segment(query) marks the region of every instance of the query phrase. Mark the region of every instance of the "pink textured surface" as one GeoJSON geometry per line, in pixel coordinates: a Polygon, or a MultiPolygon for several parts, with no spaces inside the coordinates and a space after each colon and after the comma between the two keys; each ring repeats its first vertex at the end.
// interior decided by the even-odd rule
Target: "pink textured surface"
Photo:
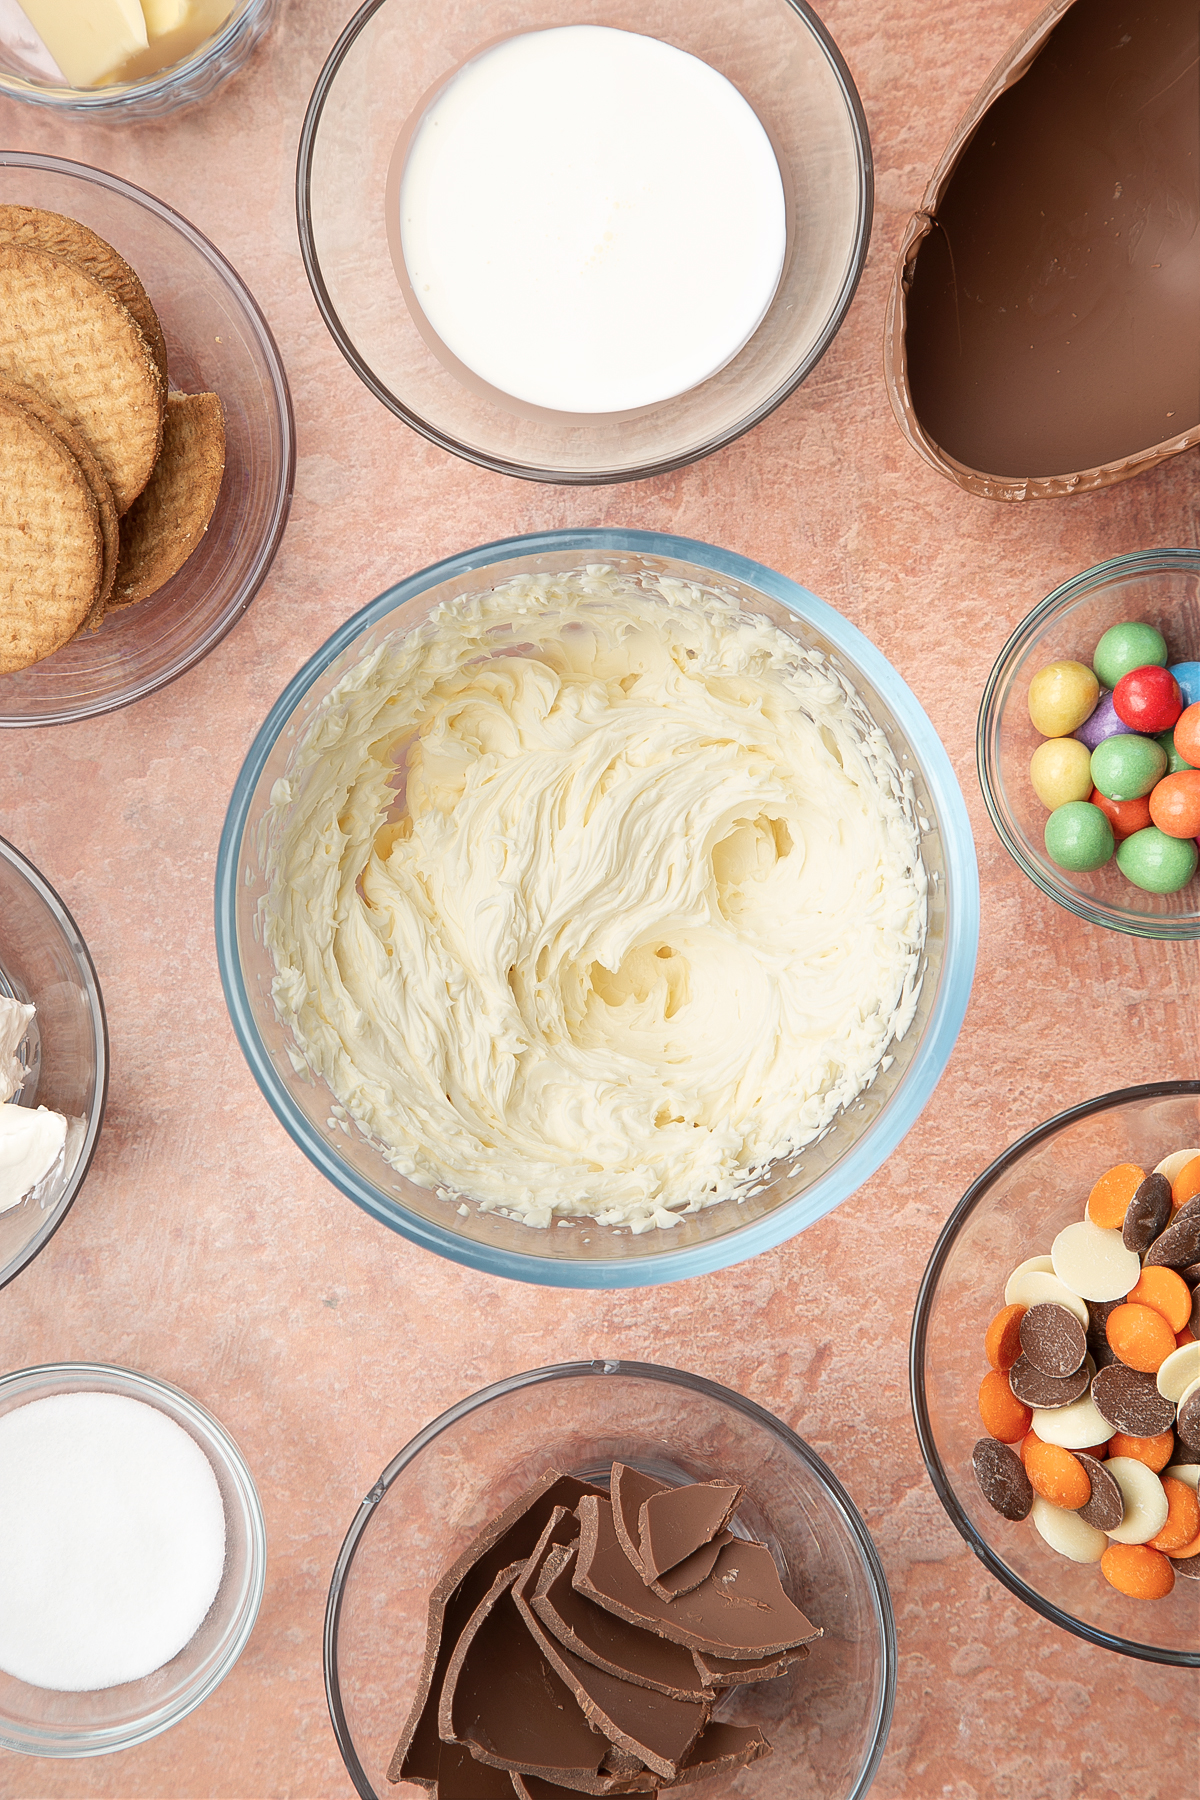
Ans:
{"type": "Polygon", "coordinates": [[[462,1395],[518,1369],[594,1355],[652,1359],[708,1374],[774,1409],[828,1459],[863,1512],[881,1550],[896,1607],[901,1663],[896,1720],[874,1795],[1179,1800],[1198,1793],[1198,1675],[1108,1658],[1029,1614],[975,1563],[944,1517],[921,1465],[908,1409],[904,1358],[915,1288],[941,1223],[969,1181],[1013,1138],[1060,1107],[1125,1083],[1197,1072],[1197,948],[1125,940],[1075,923],[1017,874],[988,825],[974,776],[973,729],[980,688],[1005,635],[1033,603],[1070,574],[1124,550],[1199,541],[1195,452],[1122,486],[1069,502],[1003,507],[968,497],[918,461],[893,424],[881,376],[881,330],[895,250],[930,169],[989,68],[1033,14],[1030,0],[831,0],[822,10],[863,93],[879,187],[870,261],[844,330],[807,384],[758,430],[712,460],[649,484],[574,492],[513,482],[454,461],[404,428],[360,387],[327,336],[305,282],[293,225],[293,156],[305,102],[349,0],[285,0],[279,26],[248,70],[200,111],[150,128],[59,127],[30,107],[0,102],[4,142],[105,166],[163,196],[213,238],[254,290],[279,341],[296,401],[300,462],[292,520],[272,575],[245,619],[204,663],[162,694],[94,724],[6,735],[1,827],[62,892],[91,946],[108,1006],[113,1072],[107,1122],[87,1184],[58,1236],[0,1300],[0,1367],[73,1358],[121,1362],[179,1383],[219,1415],[244,1449],[266,1506],[270,1553],[266,1599],[250,1646],[218,1693],[174,1731],[132,1752],[72,1765],[0,1755],[0,1793],[13,1796],[339,1800],[351,1793],[327,1720],[321,1677],[321,1626],[329,1573],[357,1501],[412,1432],[462,1395]],[[317,1176],[275,1123],[238,1054],[217,977],[210,910],[215,853],[227,797],[257,725],[285,682],[337,624],[396,578],[463,547],[525,530],[581,524],[643,525],[717,542],[793,575],[853,619],[906,676],[944,739],[967,796],[981,857],[983,921],[978,979],[959,1045],[934,1100],[889,1165],[848,1203],[792,1244],[719,1276],[655,1291],[586,1295],[516,1288],[437,1261],[376,1226],[317,1176]]]}

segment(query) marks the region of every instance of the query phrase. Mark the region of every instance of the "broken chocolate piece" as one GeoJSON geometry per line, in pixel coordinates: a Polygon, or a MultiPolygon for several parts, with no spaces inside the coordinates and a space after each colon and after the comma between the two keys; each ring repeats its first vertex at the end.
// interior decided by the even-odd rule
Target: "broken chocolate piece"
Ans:
{"type": "MultiPolygon", "coordinates": [[[[485,1527],[435,1586],[430,1598],[425,1654],[412,1706],[387,1772],[388,1781],[408,1780],[433,1790],[439,1785],[438,1769],[444,1758],[437,1726],[437,1709],[448,1663],[461,1631],[503,1567],[528,1557],[557,1504],[573,1509],[581,1495],[601,1493],[590,1484],[552,1470],[485,1527]]],[[[449,1760],[462,1759],[463,1751],[452,1751],[449,1760]]]]}
{"type": "Polygon", "coordinates": [[[449,1660],[438,1711],[439,1732],[444,1740],[465,1744],[477,1759],[498,1769],[529,1771],[566,1786],[576,1786],[581,1779],[596,1778],[607,1747],[605,1739],[589,1725],[568,1687],[546,1661],[518,1609],[511,1590],[526,1566],[520,1562],[502,1570],[466,1625],[449,1660]]]}
{"type": "MultiPolygon", "coordinates": [[[[518,1800],[564,1800],[578,1791],[557,1784],[540,1777],[518,1771],[510,1771],[506,1777],[511,1783],[511,1792],[515,1792],[518,1800]]],[[[659,1791],[655,1779],[647,1770],[645,1774],[645,1785],[635,1788],[631,1783],[611,1789],[614,1794],[635,1793],[652,1797],[659,1791]]]]}
{"type": "Polygon", "coordinates": [[[669,1781],[677,1775],[681,1762],[708,1720],[711,1706],[704,1700],[680,1700],[621,1679],[574,1655],[546,1631],[521,1590],[522,1582],[516,1582],[512,1597],[539,1651],[573,1695],[586,1720],[610,1742],[641,1760],[652,1772],[669,1781]]]}
{"type": "Polygon", "coordinates": [[[1086,1353],[1086,1334],[1078,1319],[1064,1306],[1052,1303],[1038,1303],[1028,1308],[1020,1321],[1019,1334],[1022,1351],[1030,1364],[1043,1375],[1054,1378],[1072,1377],[1082,1367],[1086,1353]]]}
{"type": "Polygon", "coordinates": [[[1175,1422],[1175,1404],[1159,1394],[1154,1375],[1141,1373],[1118,1361],[1098,1371],[1092,1382],[1092,1399],[1101,1416],[1118,1431],[1135,1437],[1151,1437],[1169,1429],[1175,1422]]]}
{"type": "Polygon", "coordinates": [[[647,1498],[640,1507],[638,1542],[641,1562],[646,1581],[650,1583],[691,1557],[725,1529],[744,1493],[743,1487],[708,1481],[666,1489],[647,1498]]]}
{"type": "Polygon", "coordinates": [[[668,1485],[627,1465],[615,1461],[612,1467],[610,1482],[610,1495],[617,1538],[626,1555],[639,1574],[643,1573],[639,1537],[639,1522],[641,1506],[655,1494],[668,1491],[668,1485]]]}
{"type": "Polygon", "coordinates": [[[773,1680],[809,1655],[808,1645],[803,1645],[772,1658],[732,1659],[717,1657],[701,1651],[691,1652],[695,1665],[706,1685],[716,1689],[773,1680]]]}
{"type": "Polygon", "coordinates": [[[693,1590],[710,1574],[724,1545],[732,1541],[734,1533],[723,1529],[712,1542],[699,1548],[695,1552],[648,1584],[662,1599],[670,1600],[693,1590]]]}
{"type": "Polygon", "coordinates": [[[1136,1190],[1127,1208],[1122,1228],[1122,1236],[1125,1247],[1142,1257],[1168,1223],[1171,1216],[1171,1184],[1164,1175],[1155,1173],[1146,1177],[1136,1190]]]}
{"type": "MultiPolygon", "coordinates": [[[[1082,1363],[1072,1375],[1057,1377],[1043,1373],[1022,1353],[1008,1372],[1011,1392],[1018,1401],[1032,1408],[1051,1409],[1066,1406],[1081,1398],[1087,1391],[1091,1378],[1088,1368],[1082,1363]]],[[[1080,1340],[1085,1335],[1079,1326],[1080,1340]]]]}
{"type": "Polygon", "coordinates": [[[567,1649],[606,1672],[676,1698],[703,1698],[707,1685],[688,1650],[593,1604],[572,1586],[575,1549],[550,1550],[544,1560],[530,1602],[545,1627],[567,1649]]]}
{"type": "Polygon", "coordinates": [[[976,1443],[971,1458],[977,1482],[983,1497],[996,1512],[1010,1521],[1023,1521],[1032,1509],[1033,1489],[1020,1458],[1011,1447],[986,1436],[976,1443]]]}
{"type": "Polygon", "coordinates": [[[1078,1510],[1079,1516],[1087,1523],[1106,1533],[1120,1525],[1124,1512],[1124,1496],[1115,1479],[1100,1461],[1082,1452],[1076,1452],[1077,1459],[1085,1469],[1091,1483],[1091,1493],[1088,1502],[1078,1510]]]}
{"type": "Polygon", "coordinates": [[[689,1754],[673,1787],[683,1786],[723,1773],[731,1773],[771,1753],[771,1746],[757,1727],[746,1728],[718,1722],[710,1722],[689,1754]]]}
{"type": "Polygon", "coordinates": [[[736,1658],[788,1649],[821,1635],[784,1593],[771,1551],[761,1544],[736,1540],[722,1549],[712,1575],[693,1591],[667,1603],[643,1584],[617,1540],[611,1504],[588,1494],[578,1502],[581,1535],[573,1579],[575,1587],[605,1609],[685,1646],[736,1658]]]}

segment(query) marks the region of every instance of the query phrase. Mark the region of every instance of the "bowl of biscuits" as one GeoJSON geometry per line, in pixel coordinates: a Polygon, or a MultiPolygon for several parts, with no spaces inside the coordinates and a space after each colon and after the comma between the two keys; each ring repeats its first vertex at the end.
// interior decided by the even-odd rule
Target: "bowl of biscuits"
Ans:
{"type": "Polygon", "coordinates": [[[0,590],[0,725],[38,725],[70,721],[109,712],[160,688],[199,661],[230,630],[264,580],[286,524],[294,473],[294,428],[286,377],[268,325],[235,271],[197,230],[155,198],[106,172],[45,156],[8,151],[0,155],[0,590]]]}

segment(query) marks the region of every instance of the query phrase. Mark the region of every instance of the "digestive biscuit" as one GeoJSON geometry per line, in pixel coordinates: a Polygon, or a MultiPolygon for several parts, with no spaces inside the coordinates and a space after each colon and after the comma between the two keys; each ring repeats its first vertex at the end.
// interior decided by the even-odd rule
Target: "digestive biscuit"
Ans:
{"type": "Polygon", "coordinates": [[[225,465],[225,417],[219,396],[209,393],[191,394],[171,392],[168,396],[162,451],[147,486],[122,522],[120,556],[115,587],[107,604],[110,610],[129,605],[154,593],[176,573],[199,543],[215,510],[225,465]]]}
{"type": "Polygon", "coordinates": [[[103,582],[104,544],[96,498],[80,466],[54,431],[13,401],[0,399],[0,636],[0,672],[7,673],[28,667],[66,644],[93,609],[103,582]]]}

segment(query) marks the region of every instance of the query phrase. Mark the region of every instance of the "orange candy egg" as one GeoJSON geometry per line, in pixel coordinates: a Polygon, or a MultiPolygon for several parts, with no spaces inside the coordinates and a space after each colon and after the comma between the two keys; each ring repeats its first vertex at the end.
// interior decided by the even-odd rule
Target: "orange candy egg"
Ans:
{"type": "Polygon", "coordinates": [[[1200,701],[1185,708],[1174,728],[1174,740],[1177,751],[1187,762],[1200,767],[1200,701]]]}
{"type": "Polygon", "coordinates": [[[1149,797],[1149,807],[1152,823],[1166,835],[1178,838],[1193,838],[1200,834],[1200,768],[1192,768],[1167,775],[1156,784],[1149,797]]]}
{"type": "Polygon", "coordinates": [[[1114,840],[1119,843],[1136,832],[1145,829],[1152,823],[1148,798],[1142,797],[1126,801],[1114,801],[1094,787],[1089,799],[1109,820],[1113,830],[1114,840]]]}

